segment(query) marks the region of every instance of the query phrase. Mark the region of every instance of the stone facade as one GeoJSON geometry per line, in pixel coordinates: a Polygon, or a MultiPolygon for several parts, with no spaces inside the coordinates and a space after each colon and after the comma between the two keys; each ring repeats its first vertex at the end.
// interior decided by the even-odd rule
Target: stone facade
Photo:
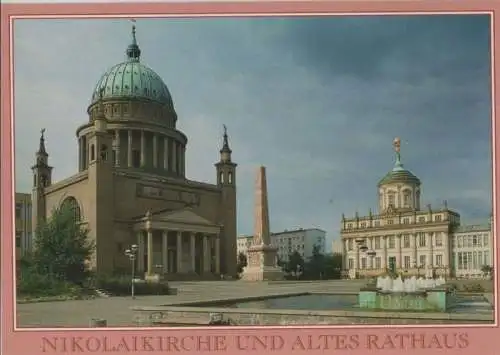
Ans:
{"type": "Polygon", "coordinates": [[[322,311],[278,310],[249,309],[245,310],[218,308],[172,307],[133,307],[133,323],[140,326],[163,326],[167,325],[174,326],[186,325],[197,326],[208,325],[211,318],[215,314],[232,325],[265,325],[269,326],[292,325],[393,325],[466,324],[493,324],[494,320],[493,314],[480,314],[426,313],[392,312],[340,311],[322,311]]]}
{"type": "Polygon", "coordinates": [[[190,180],[185,176],[187,137],[176,128],[177,118],[169,92],[157,74],[140,62],[140,50],[136,42],[134,28],[132,44],[127,49],[127,61],[113,67],[100,79],[92,97],[92,102],[88,109],[89,121],[77,128],[78,148],[78,173],[56,183],[52,183],[52,169],[49,165],[43,132],[33,168],[33,229],[49,217],[52,209],[68,202],[74,210],[76,218],[90,230],[90,237],[96,242],[96,252],[90,263],[97,272],[108,273],[130,269],[130,261],[124,251],[137,244],[136,270],[149,275],[156,273],[171,277],[183,275],[236,275],[236,165],[232,160],[226,130],[223,137],[223,146],[220,152],[220,161],[215,164],[214,175],[217,184],[209,184],[190,180]],[[135,77],[141,77],[141,88],[132,86],[140,81],[135,77]],[[121,83],[115,87],[109,77],[114,77],[114,83],[121,83]]]}

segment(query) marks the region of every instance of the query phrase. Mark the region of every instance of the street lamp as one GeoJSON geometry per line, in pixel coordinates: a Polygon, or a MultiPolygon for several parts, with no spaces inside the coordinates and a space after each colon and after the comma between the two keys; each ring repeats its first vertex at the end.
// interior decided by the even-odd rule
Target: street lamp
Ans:
{"type": "Polygon", "coordinates": [[[131,263],[132,272],[131,279],[131,293],[132,299],[135,299],[135,263],[138,247],[136,244],[132,244],[134,245],[131,245],[130,249],[125,250],[125,255],[130,259],[131,263]]]}

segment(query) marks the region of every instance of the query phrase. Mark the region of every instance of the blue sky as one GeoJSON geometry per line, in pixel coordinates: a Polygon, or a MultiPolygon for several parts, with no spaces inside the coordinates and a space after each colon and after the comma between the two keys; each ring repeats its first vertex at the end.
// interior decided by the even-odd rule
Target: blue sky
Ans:
{"type": "MultiPolygon", "coordinates": [[[[376,210],[377,182],[393,165],[392,139],[397,136],[402,137],[402,162],[423,181],[423,204],[440,205],[446,198],[449,207],[461,213],[464,221],[488,218],[491,208],[490,21],[486,15],[390,16],[301,18],[141,19],[137,20],[137,36],[142,52],[141,60],[161,76],[171,91],[179,118],[178,126],[188,137],[186,168],[189,179],[215,182],[214,162],[218,161],[223,123],[227,125],[234,159],[238,164],[238,234],[252,234],[254,171],[260,164],[267,167],[271,224],[273,230],[316,227],[326,230],[330,240],[338,236],[341,214],[367,213],[369,208],[376,210]]],[[[96,20],[17,20],[14,27],[16,137],[16,191],[31,191],[33,154],[37,147],[40,128],[46,127],[47,145],[56,181],[73,174],[77,168],[76,127],[87,120],[86,111],[94,85],[107,68],[125,59],[124,51],[130,40],[131,23],[125,19],[96,20]]]]}

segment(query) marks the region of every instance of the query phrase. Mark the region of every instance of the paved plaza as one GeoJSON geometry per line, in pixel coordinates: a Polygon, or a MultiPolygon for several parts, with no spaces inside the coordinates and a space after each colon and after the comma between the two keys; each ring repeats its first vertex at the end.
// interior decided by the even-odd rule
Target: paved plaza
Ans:
{"type": "Polygon", "coordinates": [[[334,281],[300,282],[263,282],[259,283],[239,281],[175,282],[170,283],[173,288],[177,290],[177,294],[164,296],[138,296],[135,300],[128,297],[121,297],[99,298],[92,300],[80,300],[17,304],[18,323],[19,327],[88,327],[91,318],[99,318],[106,319],[109,326],[132,326],[132,312],[129,307],[136,306],[154,306],[199,301],[210,301],[216,299],[252,297],[271,295],[298,293],[304,292],[337,294],[348,293],[355,293],[367,282],[362,280],[336,280],[334,281]]]}
{"type": "MultiPolygon", "coordinates": [[[[366,280],[333,280],[331,281],[297,282],[288,281],[282,282],[211,281],[185,282],[170,282],[171,287],[176,290],[176,294],[164,296],[139,296],[135,299],[128,297],[119,297],[99,298],[91,300],[80,300],[17,304],[18,323],[19,327],[88,327],[92,318],[106,319],[109,327],[124,326],[133,326],[133,313],[130,307],[139,306],[147,307],[151,306],[172,305],[190,302],[206,302],[214,300],[245,298],[303,293],[346,294],[357,294],[360,288],[366,284],[366,280]]],[[[493,294],[488,289],[484,296],[493,303],[493,294]]]]}

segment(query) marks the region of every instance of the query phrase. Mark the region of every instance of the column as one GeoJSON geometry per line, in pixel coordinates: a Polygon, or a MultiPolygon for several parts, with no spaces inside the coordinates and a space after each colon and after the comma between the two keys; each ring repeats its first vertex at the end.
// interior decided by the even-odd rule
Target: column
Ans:
{"type": "Polygon", "coordinates": [[[147,271],[147,275],[149,276],[153,275],[153,232],[150,228],[147,232],[147,266],[148,270],[147,271]]]}
{"type": "Polygon", "coordinates": [[[418,266],[417,267],[417,268],[420,266],[417,254],[417,237],[415,233],[414,233],[409,237],[411,238],[410,240],[412,251],[412,267],[418,266]]]}
{"type": "Polygon", "coordinates": [[[82,170],[86,170],[87,168],[87,154],[88,156],[87,147],[87,140],[85,136],[83,136],[82,138],[81,136],[82,144],[82,170]]]}
{"type": "Polygon", "coordinates": [[[168,273],[169,271],[169,266],[168,268],[169,263],[168,256],[168,231],[163,229],[162,234],[162,257],[163,273],[168,273]]]}
{"type": "Polygon", "coordinates": [[[182,150],[182,161],[181,159],[182,163],[181,172],[184,177],[185,175],[185,162],[186,154],[185,156],[186,152],[186,147],[183,147],[182,150]]]}
{"type": "Polygon", "coordinates": [[[402,243],[402,236],[403,235],[400,234],[396,235],[396,264],[397,268],[402,268],[402,249],[401,251],[402,243]]]}
{"type": "Polygon", "coordinates": [[[143,130],[141,130],[141,156],[140,165],[141,167],[145,167],[146,163],[146,148],[145,131],[143,130]]]}
{"type": "Polygon", "coordinates": [[[168,148],[168,138],[166,137],[164,137],[163,142],[164,153],[163,154],[163,166],[164,170],[168,171],[168,153],[169,155],[168,148]]]}
{"type": "Polygon", "coordinates": [[[434,264],[433,256],[434,258],[433,251],[433,234],[432,232],[427,234],[427,238],[428,244],[427,246],[429,251],[428,252],[427,260],[426,262],[430,269],[431,268],[432,268],[434,264]]]}
{"type": "Polygon", "coordinates": [[[177,172],[177,164],[176,160],[177,156],[176,147],[177,144],[174,139],[172,146],[172,170],[174,173],[177,172]]]}
{"type": "Polygon", "coordinates": [[[210,253],[209,248],[208,237],[209,236],[205,235],[203,237],[203,271],[207,273],[210,271],[210,253]]]}
{"type": "Polygon", "coordinates": [[[153,167],[156,168],[158,167],[158,139],[157,135],[153,133],[153,167]]]}
{"type": "Polygon", "coordinates": [[[194,272],[195,272],[196,268],[196,259],[195,240],[195,233],[190,233],[190,253],[191,271],[194,272]]]}
{"type": "Polygon", "coordinates": [[[120,166],[120,130],[116,129],[118,130],[115,130],[115,140],[114,144],[115,154],[115,161],[114,163],[116,167],[120,166]]]}
{"type": "Polygon", "coordinates": [[[220,239],[219,235],[216,235],[215,244],[215,248],[214,246],[215,252],[215,272],[217,275],[220,274],[220,239]]]}
{"type": "Polygon", "coordinates": [[[127,151],[127,164],[129,168],[132,167],[133,163],[132,156],[132,142],[133,138],[132,134],[133,132],[132,130],[128,130],[128,134],[127,151]]]}
{"type": "Polygon", "coordinates": [[[176,242],[176,247],[177,267],[177,271],[175,272],[179,273],[182,272],[182,239],[181,232],[179,231],[177,231],[176,242]]]}
{"type": "MultiPolygon", "coordinates": [[[[368,240],[369,247],[369,251],[375,250],[374,249],[374,242],[373,237],[369,237],[368,240]]],[[[374,257],[370,256],[368,257],[369,261],[369,267],[370,269],[374,269],[375,265],[374,264],[374,257]]]]}
{"type": "Polygon", "coordinates": [[[354,239],[355,254],[354,263],[354,268],[356,271],[356,273],[359,268],[359,261],[360,253],[359,248],[357,244],[354,239]]]}
{"type": "Polygon", "coordinates": [[[387,235],[386,237],[385,235],[381,237],[381,241],[383,245],[383,250],[382,265],[381,265],[383,269],[387,269],[388,267],[388,262],[387,243],[387,235]]]}
{"type": "Polygon", "coordinates": [[[78,140],[78,170],[81,171],[83,170],[83,166],[82,161],[83,163],[82,145],[83,142],[81,137],[79,137],[78,140]]]}
{"type": "Polygon", "coordinates": [[[349,269],[348,260],[348,241],[346,238],[343,242],[343,254],[342,252],[343,258],[343,270],[347,270],[349,269]]]}
{"type": "Polygon", "coordinates": [[[138,246],[137,257],[138,264],[137,268],[139,272],[144,273],[144,256],[145,252],[144,245],[144,238],[143,231],[139,231],[137,235],[137,242],[138,246]]]}
{"type": "Polygon", "coordinates": [[[449,254],[450,256],[449,241],[449,236],[446,232],[441,232],[441,236],[443,243],[443,265],[448,271],[446,272],[451,272],[452,266],[450,265],[450,261],[449,254]]]}

